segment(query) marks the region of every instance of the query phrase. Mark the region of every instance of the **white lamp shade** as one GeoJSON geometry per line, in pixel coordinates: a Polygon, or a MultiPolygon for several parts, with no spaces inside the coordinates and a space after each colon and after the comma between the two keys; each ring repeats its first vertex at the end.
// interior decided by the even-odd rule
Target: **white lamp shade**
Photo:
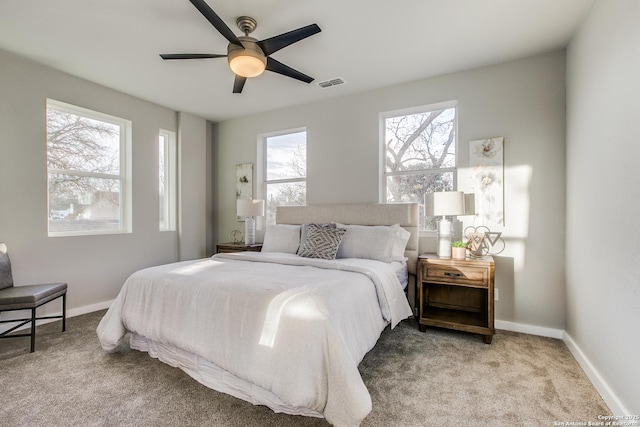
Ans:
{"type": "Polygon", "coordinates": [[[446,216],[465,215],[465,200],[464,193],[459,191],[453,191],[449,192],[445,192],[425,193],[425,212],[427,216],[446,216]]]}
{"type": "Polygon", "coordinates": [[[248,217],[264,216],[265,206],[264,200],[238,199],[237,202],[237,216],[248,217]]]}

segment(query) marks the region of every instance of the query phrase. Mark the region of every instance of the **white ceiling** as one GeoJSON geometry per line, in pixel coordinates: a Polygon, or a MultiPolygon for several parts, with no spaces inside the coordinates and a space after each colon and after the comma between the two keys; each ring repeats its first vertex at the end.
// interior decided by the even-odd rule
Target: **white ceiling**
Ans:
{"type": "Polygon", "coordinates": [[[158,53],[226,53],[227,42],[188,0],[0,0],[0,48],[74,75],[170,108],[216,121],[353,93],[552,51],[565,47],[595,0],[219,0],[206,0],[211,7],[237,35],[242,35],[235,23],[237,16],[248,15],[258,20],[258,27],[251,35],[260,40],[316,22],[323,31],[275,53],[273,58],[317,79],[309,84],[269,72],[247,81],[242,94],[232,94],[233,77],[225,58],[202,60],[162,61],[158,53]],[[315,83],[341,76],[348,84],[322,89],[315,83]]]}

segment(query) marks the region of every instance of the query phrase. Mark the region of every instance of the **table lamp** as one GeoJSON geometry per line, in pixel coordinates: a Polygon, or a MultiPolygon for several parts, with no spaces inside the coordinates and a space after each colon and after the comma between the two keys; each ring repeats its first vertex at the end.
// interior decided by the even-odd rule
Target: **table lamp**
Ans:
{"type": "Polygon", "coordinates": [[[264,200],[238,199],[237,202],[237,215],[245,218],[245,244],[250,245],[255,244],[255,221],[254,217],[259,216],[264,216],[265,206],[264,200]]]}
{"type": "Polygon", "coordinates": [[[437,253],[440,258],[451,258],[452,223],[448,217],[450,216],[465,215],[465,196],[464,192],[458,191],[449,191],[447,192],[425,193],[425,215],[430,216],[442,217],[438,221],[437,231],[438,241],[438,248],[437,253]]]}

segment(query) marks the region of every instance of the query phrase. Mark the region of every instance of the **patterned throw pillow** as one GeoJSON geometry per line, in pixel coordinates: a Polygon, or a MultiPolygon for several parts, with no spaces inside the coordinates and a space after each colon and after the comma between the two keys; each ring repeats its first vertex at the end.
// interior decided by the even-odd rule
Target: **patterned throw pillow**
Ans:
{"type": "Polygon", "coordinates": [[[310,227],[327,228],[331,228],[336,229],[336,223],[318,224],[312,223],[302,224],[301,228],[300,243],[297,252],[298,255],[301,255],[303,249],[307,238],[308,232],[310,227]]]}
{"type": "Polygon", "coordinates": [[[307,237],[301,250],[298,255],[310,258],[330,259],[335,259],[338,248],[346,230],[338,228],[318,227],[319,226],[310,225],[308,231],[307,237]]]}

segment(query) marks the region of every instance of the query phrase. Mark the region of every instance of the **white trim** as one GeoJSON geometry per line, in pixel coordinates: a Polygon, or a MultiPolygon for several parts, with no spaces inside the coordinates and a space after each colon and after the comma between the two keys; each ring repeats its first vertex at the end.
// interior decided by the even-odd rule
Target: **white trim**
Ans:
{"type": "Polygon", "coordinates": [[[111,305],[115,299],[110,299],[112,300],[104,301],[99,303],[91,304],[86,306],[78,307],[73,309],[67,310],[67,318],[74,317],[86,314],[105,309],[108,309],[111,305]]]}
{"type": "Polygon", "coordinates": [[[107,122],[114,125],[122,126],[123,122],[129,122],[131,121],[120,117],[86,108],[76,105],[56,100],[51,98],[46,98],[46,104],[47,108],[51,107],[57,110],[76,115],[80,115],[99,121],[107,122]]]}
{"type": "Polygon", "coordinates": [[[176,197],[177,208],[175,213],[176,215],[176,234],[177,260],[182,261],[183,245],[183,203],[182,180],[182,175],[186,165],[183,165],[183,155],[182,148],[184,143],[184,139],[182,121],[183,114],[180,112],[176,112],[177,137],[176,144],[176,197]]]}
{"type": "MultiPolygon", "coordinates": [[[[592,383],[611,411],[613,415],[629,415],[633,413],[619,400],[615,392],[604,379],[600,373],[587,357],[570,335],[565,331],[562,339],[591,382],[592,383]]],[[[640,425],[637,423],[634,425],[640,425]]]]}
{"type": "Polygon", "coordinates": [[[380,117],[384,119],[402,116],[417,114],[427,111],[434,110],[453,108],[457,108],[458,104],[458,100],[449,100],[435,103],[422,105],[399,109],[380,113],[380,117]]]}
{"type": "Polygon", "coordinates": [[[498,329],[516,332],[534,335],[558,339],[562,339],[564,335],[564,330],[533,325],[511,322],[507,321],[495,320],[495,328],[498,329]]]}
{"type": "MultiPolygon", "coordinates": [[[[101,310],[108,309],[111,305],[113,303],[114,299],[88,305],[67,310],[66,319],[90,313],[101,310]]],[[[41,325],[49,323],[54,322],[60,321],[60,319],[46,319],[42,320],[38,320],[35,325],[41,325]]],[[[57,311],[45,314],[48,316],[53,316],[60,315],[61,311],[57,311]]],[[[16,329],[16,331],[22,330],[30,328],[30,324],[28,324],[16,329]]],[[[22,312],[16,310],[16,314],[22,312]]],[[[25,309],[26,311],[30,309],[25,309]]]]}
{"type": "MultiPolygon", "coordinates": [[[[164,219],[164,227],[159,226],[159,231],[176,231],[177,181],[177,141],[176,132],[160,129],[158,141],[158,151],[159,153],[161,143],[163,145],[164,155],[164,165],[163,165],[165,185],[165,197],[164,202],[161,208],[164,219]]],[[[158,161],[158,169],[160,165],[158,161]]],[[[160,178],[158,173],[158,180],[160,178]]]]}
{"type": "MultiPolygon", "coordinates": [[[[59,237],[132,233],[132,120],[126,119],[48,98],[46,98],[46,112],[52,110],[69,113],[77,116],[111,124],[119,128],[119,174],[108,174],[68,169],[63,170],[47,167],[47,227],[48,237],[59,237]],[[49,231],[49,174],[59,174],[71,176],[89,177],[119,181],[120,185],[119,222],[119,229],[102,230],[94,229],[74,231],[49,231]]],[[[47,126],[46,145],[48,157],[49,150],[48,142],[48,123],[47,126]]]]}

